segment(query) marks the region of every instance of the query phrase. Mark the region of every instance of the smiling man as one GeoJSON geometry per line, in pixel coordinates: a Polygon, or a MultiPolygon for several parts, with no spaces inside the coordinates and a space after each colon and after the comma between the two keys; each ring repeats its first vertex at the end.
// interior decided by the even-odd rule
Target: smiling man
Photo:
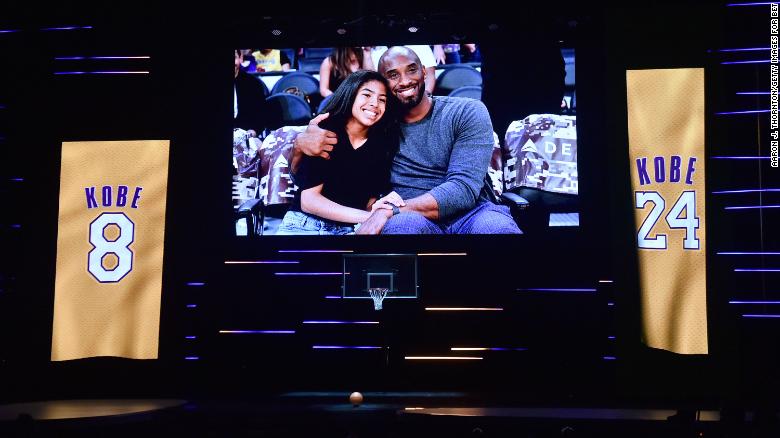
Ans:
{"type": "MultiPolygon", "coordinates": [[[[358,230],[360,234],[499,234],[521,234],[507,207],[491,202],[490,187],[486,180],[486,173],[493,150],[493,133],[488,111],[482,103],[472,99],[429,96],[425,93],[425,72],[416,54],[406,47],[396,46],[387,50],[379,60],[378,70],[389,82],[391,92],[401,104],[400,145],[392,164],[391,183],[395,193],[378,201],[392,203],[396,208],[375,210],[358,230]]],[[[327,158],[332,147],[331,134],[312,123],[296,140],[296,155],[302,154],[327,158]]]]}

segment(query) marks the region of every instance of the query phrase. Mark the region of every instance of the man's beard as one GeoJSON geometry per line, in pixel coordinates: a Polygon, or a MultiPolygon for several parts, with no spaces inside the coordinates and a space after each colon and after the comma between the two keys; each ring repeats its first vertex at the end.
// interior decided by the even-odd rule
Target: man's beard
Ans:
{"type": "Polygon", "coordinates": [[[425,90],[423,81],[417,86],[417,92],[414,97],[407,99],[403,99],[397,96],[396,97],[400,105],[403,110],[409,110],[419,105],[423,98],[425,90]]]}

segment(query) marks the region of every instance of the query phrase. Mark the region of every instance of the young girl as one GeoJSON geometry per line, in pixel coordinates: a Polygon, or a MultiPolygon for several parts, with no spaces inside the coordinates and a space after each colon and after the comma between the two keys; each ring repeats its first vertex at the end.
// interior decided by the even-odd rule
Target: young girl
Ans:
{"type": "Polygon", "coordinates": [[[299,188],[289,211],[285,215],[277,235],[341,235],[354,233],[355,224],[363,223],[370,215],[372,205],[381,194],[389,192],[389,176],[391,161],[398,144],[397,121],[392,108],[387,83],[378,72],[362,70],[349,75],[339,87],[323,111],[329,116],[320,123],[320,127],[335,132],[338,138],[328,160],[317,157],[303,156],[293,179],[299,188]]]}

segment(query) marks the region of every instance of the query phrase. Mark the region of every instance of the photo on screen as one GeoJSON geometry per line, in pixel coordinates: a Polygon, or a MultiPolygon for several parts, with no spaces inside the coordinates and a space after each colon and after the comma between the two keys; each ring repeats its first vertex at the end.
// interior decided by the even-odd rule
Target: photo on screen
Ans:
{"type": "Polygon", "coordinates": [[[579,227],[575,69],[575,49],[558,47],[528,55],[527,63],[500,62],[508,54],[480,44],[436,44],[428,45],[306,48],[234,49],[232,198],[236,236],[392,234],[523,234],[548,232],[552,227],[579,227]]]}

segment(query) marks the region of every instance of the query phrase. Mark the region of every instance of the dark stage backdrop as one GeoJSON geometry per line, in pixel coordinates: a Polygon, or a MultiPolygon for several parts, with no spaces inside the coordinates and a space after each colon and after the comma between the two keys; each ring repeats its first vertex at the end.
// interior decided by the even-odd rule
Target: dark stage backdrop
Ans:
{"type": "Polygon", "coordinates": [[[758,90],[767,83],[758,67],[722,65],[731,55],[718,49],[762,43],[723,31],[720,19],[758,20],[763,12],[717,5],[706,8],[665,5],[639,10],[563,5],[555,12],[531,9],[539,19],[519,25],[507,14],[488,8],[473,16],[451,7],[400,15],[358,2],[337,10],[292,16],[274,11],[219,11],[170,21],[168,11],[97,10],[81,14],[55,10],[42,19],[22,9],[2,28],[17,32],[0,33],[0,46],[6,63],[0,91],[3,151],[3,233],[1,361],[9,394],[31,394],[24,384],[33,376],[44,381],[40,395],[208,391],[240,391],[246,388],[340,387],[359,384],[371,387],[522,389],[517,397],[545,394],[555,397],[607,398],[617,394],[636,396],[714,396],[722,387],[709,385],[714,378],[735,394],[745,386],[739,376],[750,374],[757,364],[777,354],[760,346],[772,345],[773,320],[741,316],[772,312],[766,305],[745,311],[728,301],[771,299],[771,272],[736,272],[735,268],[772,268],[771,256],[751,255],[738,259],[718,252],[771,252],[766,229],[777,209],[732,210],[724,208],[767,201],[711,193],[708,205],[710,275],[708,287],[711,356],[682,357],[648,349],[640,343],[638,287],[627,150],[625,69],[705,66],[709,191],[777,187],[777,176],[765,161],[722,160],[713,156],[741,155],[736,143],[750,142],[754,155],[768,154],[763,120],[754,115],[722,116],[717,113],[748,107],[764,108],[763,97],[736,97],[732,92],[758,90]],[[504,50],[507,68],[525,68],[540,44],[573,46],[577,57],[577,112],[580,227],[510,238],[495,236],[300,238],[249,239],[236,237],[231,198],[232,163],[225,146],[231,143],[231,49],[258,45],[279,46],[294,47],[470,41],[504,50]],[[170,149],[159,358],[153,362],[100,358],[50,364],[61,141],[170,139],[170,149]],[[366,300],[340,300],[342,253],[417,253],[420,299],[389,301],[380,314],[366,300]],[[94,370],[122,372],[128,378],[107,385],[94,370]],[[415,359],[430,356],[475,358],[452,360],[415,359]],[[126,74],[90,74],[101,71],[149,72],[126,74]],[[105,59],[106,55],[144,58],[105,59]]]}

